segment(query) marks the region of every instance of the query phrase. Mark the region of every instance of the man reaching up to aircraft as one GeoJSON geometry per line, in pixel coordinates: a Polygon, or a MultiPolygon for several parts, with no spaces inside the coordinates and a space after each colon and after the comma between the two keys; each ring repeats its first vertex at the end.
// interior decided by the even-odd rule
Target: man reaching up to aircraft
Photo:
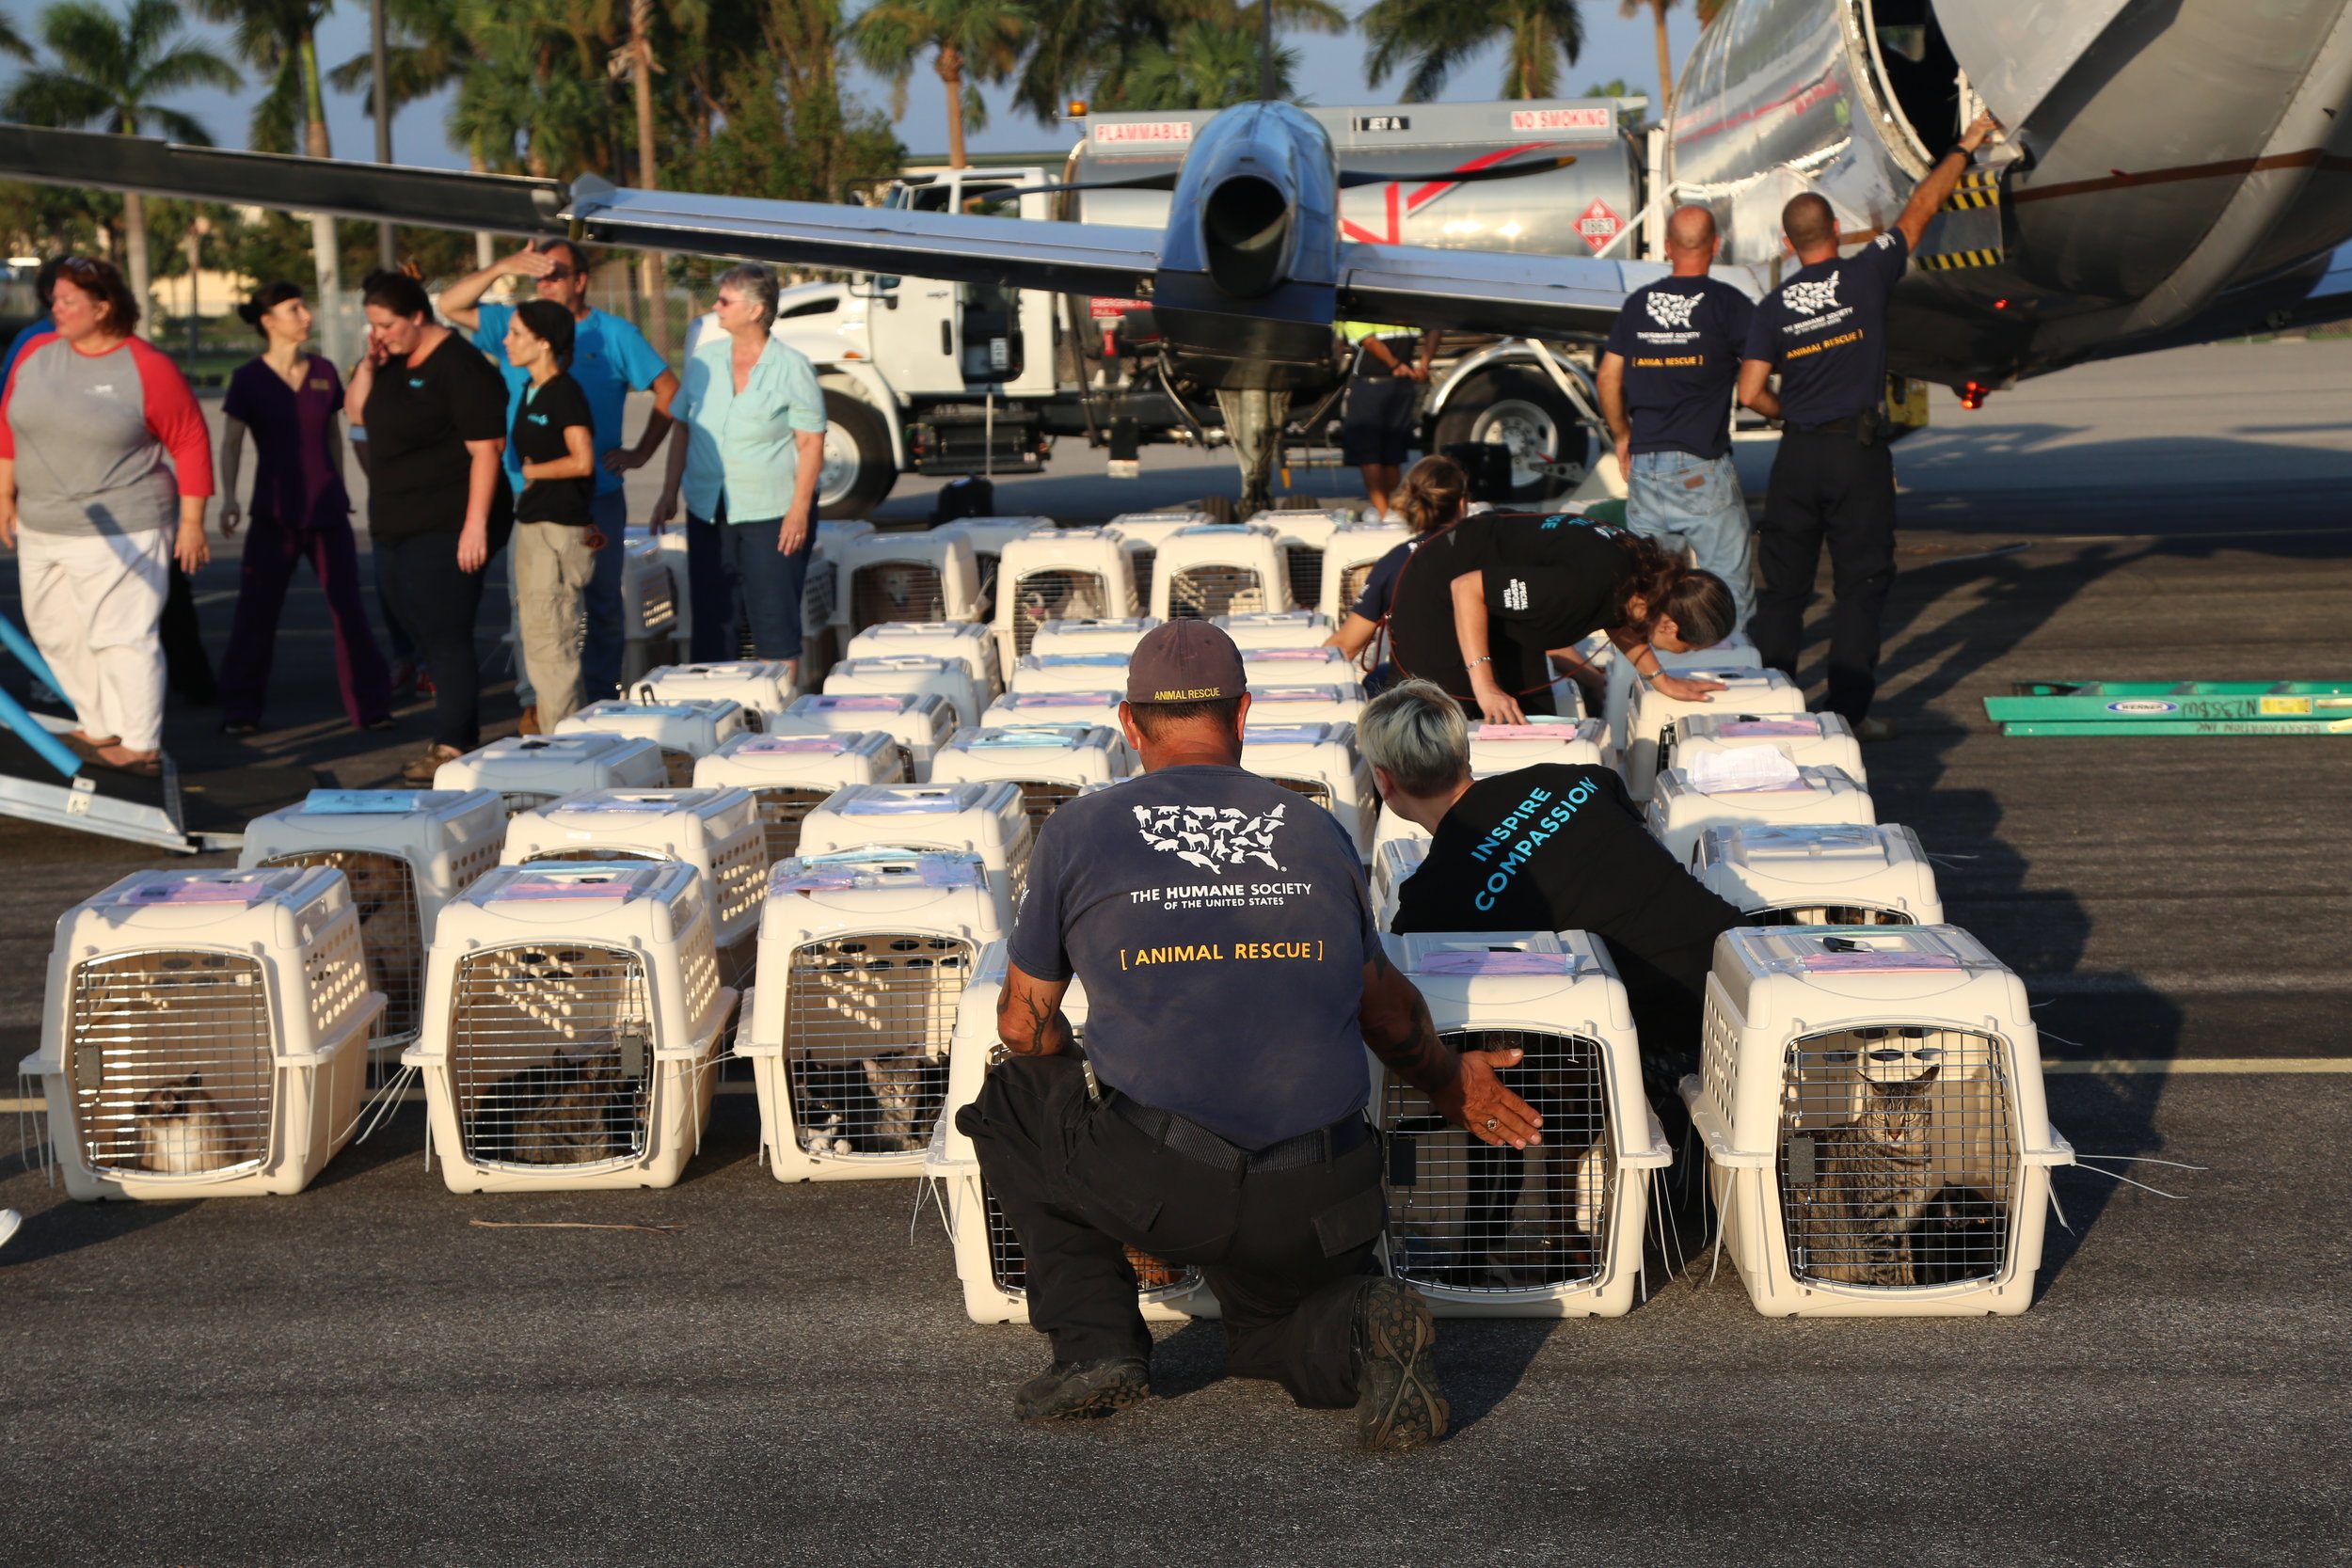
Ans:
{"type": "Polygon", "coordinates": [[[1886,306],[1930,221],[1950,195],[1972,155],[1997,125],[1982,114],[1919,184],[1894,226],[1842,258],[1836,217],[1826,199],[1809,192],[1783,208],[1783,230],[1801,268],[1759,305],[1753,319],[1738,385],[1742,404],[1785,423],[1758,532],[1761,585],[1751,632],[1765,665],[1794,674],[1822,542],[1831,551],[1834,596],[1824,709],[1845,717],[1864,740],[1891,738],[1892,725],[1867,717],[1874,693],[1883,607],[1894,575],[1895,481],[1885,439],[1886,306]],[[1777,395],[1766,384],[1776,371],[1782,379],[1777,395]]]}

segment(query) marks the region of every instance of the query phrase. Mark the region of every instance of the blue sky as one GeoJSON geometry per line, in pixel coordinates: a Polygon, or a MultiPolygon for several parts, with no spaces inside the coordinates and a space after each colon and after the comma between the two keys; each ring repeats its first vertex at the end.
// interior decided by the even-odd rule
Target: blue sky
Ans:
{"type": "MultiPolygon", "coordinates": [[[[1563,78],[1569,91],[1618,77],[1647,90],[1656,75],[1653,32],[1646,8],[1634,20],[1620,19],[1614,0],[1585,0],[1586,47],[1563,78]]],[[[1324,104],[1391,102],[1397,79],[1383,93],[1371,90],[1362,80],[1363,40],[1352,33],[1337,39],[1308,35],[1291,40],[1306,55],[1300,88],[1311,100],[1324,104]]],[[[436,99],[411,106],[395,118],[394,159],[405,163],[459,167],[465,163],[442,135],[447,101],[436,99]]],[[[913,152],[944,150],[946,144],[944,92],[925,57],[909,84],[907,112],[898,124],[899,136],[913,152]]],[[[974,150],[1018,150],[1068,145],[1069,136],[1059,128],[1049,129],[1007,106],[1003,91],[992,91],[991,128],[971,138],[974,150]]],[[[255,90],[233,94],[208,90],[183,94],[173,102],[204,123],[220,145],[242,148],[255,90]]],[[[331,67],[366,51],[368,9],[364,0],[343,0],[321,32],[321,60],[331,67]]],[[[373,132],[358,97],[329,94],[328,118],[334,150],[340,156],[372,156],[373,132]]],[[[1456,72],[1444,97],[1457,102],[1494,95],[1502,74],[1499,49],[1456,72]]],[[[1669,14],[1677,70],[1697,34],[1687,5],[1669,14]]],[[[887,110],[887,84],[853,71],[849,84],[867,103],[887,110]]],[[[39,7],[24,0],[9,0],[22,31],[34,35],[39,7]]],[[[211,36],[227,55],[226,29],[197,22],[193,30],[211,36]]]]}

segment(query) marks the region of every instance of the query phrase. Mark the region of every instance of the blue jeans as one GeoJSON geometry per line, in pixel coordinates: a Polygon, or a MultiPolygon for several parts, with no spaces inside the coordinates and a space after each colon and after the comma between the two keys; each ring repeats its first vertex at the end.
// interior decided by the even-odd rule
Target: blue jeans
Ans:
{"type": "Polygon", "coordinates": [[[801,606],[815,539],[813,525],[801,548],[787,556],[775,547],[782,518],[735,522],[728,519],[723,499],[712,520],[689,517],[689,565],[694,601],[693,654],[697,661],[731,660],[739,656],[734,632],[739,619],[750,626],[755,657],[764,660],[798,659],[802,651],[801,606]]]}
{"type": "Polygon", "coordinates": [[[1720,578],[1734,594],[1740,628],[1748,626],[1756,604],[1752,567],[1753,530],[1731,455],[1709,460],[1678,451],[1660,451],[1633,455],[1626,516],[1628,529],[1672,551],[1690,547],[1699,567],[1720,578]]]}

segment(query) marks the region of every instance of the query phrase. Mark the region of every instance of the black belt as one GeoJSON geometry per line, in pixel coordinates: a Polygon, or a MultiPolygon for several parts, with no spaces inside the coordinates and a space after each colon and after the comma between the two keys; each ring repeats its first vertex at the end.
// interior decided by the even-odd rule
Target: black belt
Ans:
{"type": "Polygon", "coordinates": [[[1255,1150],[1244,1149],[1198,1123],[1174,1113],[1143,1105],[1114,1092],[1105,1096],[1111,1108],[1126,1121],[1165,1147],[1220,1170],[1267,1173],[1297,1169],[1332,1161],[1363,1146],[1371,1137],[1371,1129],[1359,1114],[1344,1117],[1327,1126],[1255,1150]]]}
{"type": "Polygon", "coordinates": [[[1805,434],[1852,434],[1855,423],[1854,416],[1811,424],[1789,422],[1784,428],[1805,434]]]}

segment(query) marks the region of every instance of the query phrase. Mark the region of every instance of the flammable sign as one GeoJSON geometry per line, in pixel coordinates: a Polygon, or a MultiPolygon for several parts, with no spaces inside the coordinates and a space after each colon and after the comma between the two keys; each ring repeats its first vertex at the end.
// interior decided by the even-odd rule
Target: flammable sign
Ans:
{"type": "Polygon", "coordinates": [[[1577,231],[1595,253],[1599,252],[1617,236],[1625,224],[1621,215],[1602,199],[1596,198],[1581,214],[1576,224],[1577,231]]]}

